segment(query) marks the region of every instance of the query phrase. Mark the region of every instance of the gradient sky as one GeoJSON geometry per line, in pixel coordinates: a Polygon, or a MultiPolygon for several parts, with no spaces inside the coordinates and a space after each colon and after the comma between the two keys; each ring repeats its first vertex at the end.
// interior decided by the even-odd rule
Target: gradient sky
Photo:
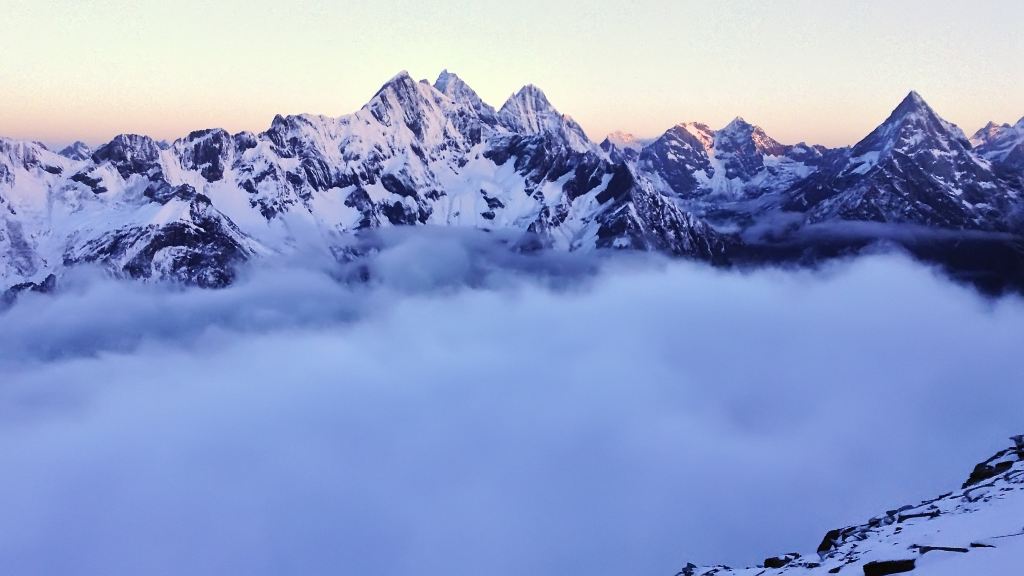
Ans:
{"type": "Polygon", "coordinates": [[[274,114],[304,112],[341,115],[358,109],[393,73],[406,68],[415,77],[433,79],[443,67],[458,73],[495,107],[525,82],[539,85],[562,112],[573,115],[595,140],[616,129],[652,136],[681,121],[702,121],[718,128],[739,114],[784,142],[808,141],[830,145],[852,144],[876,126],[911,88],[919,91],[939,113],[971,133],[989,120],[1012,123],[1024,115],[1024,4],[1018,0],[950,2],[932,0],[860,1],[781,0],[772,2],[664,0],[508,1],[405,0],[284,2],[271,0],[176,1],[126,0],[5,0],[0,27],[0,135],[59,143],[80,139],[94,144],[126,131],[174,139],[194,129],[218,126],[233,130],[266,130],[274,114]]]}

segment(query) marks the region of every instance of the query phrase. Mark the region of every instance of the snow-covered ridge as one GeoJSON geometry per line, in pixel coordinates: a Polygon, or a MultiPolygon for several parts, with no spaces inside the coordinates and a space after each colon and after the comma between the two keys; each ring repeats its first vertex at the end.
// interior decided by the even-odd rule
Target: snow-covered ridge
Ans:
{"type": "Polygon", "coordinates": [[[723,566],[701,567],[689,564],[680,571],[679,576],[814,576],[832,574],[878,576],[908,572],[923,576],[986,575],[1018,574],[1024,554],[1024,436],[1015,436],[1012,445],[977,465],[961,487],[932,499],[886,511],[862,524],[828,531],[814,552],[786,554],[766,559],[761,566],[738,569],[723,566]]]}

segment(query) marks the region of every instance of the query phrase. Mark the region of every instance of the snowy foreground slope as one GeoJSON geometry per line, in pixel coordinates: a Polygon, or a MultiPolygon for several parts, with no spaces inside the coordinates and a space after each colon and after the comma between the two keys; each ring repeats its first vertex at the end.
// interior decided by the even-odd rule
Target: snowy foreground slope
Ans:
{"type": "Polygon", "coordinates": [[[353,234],[394,226],[441,226],[517,232],[509,249],[583,251],[611,248],[650,251],[714,262],[811,261],[895,239],[920,255],[966,273],[993,276],[998,283],[1024,286],[1021,240],[1024,167],[1021,157],[1021,124],[986,127],[970,142],[957,127],[943,120],[912,92],[883,124],[853,148],[833,150],[805,144],[783,145],[740,117],[719,131],[697,123],[679,124],[652,141],[615,133],[598,145],[571,118],[559,112],[536,86],[524,86],[497,110],[485,102],[459,77],[445,71],[434,82],[416,81],[404,72],[387,81],[361,110],[338,118],[310,115],[278,116],[264,133],[199,130],[169,144],[141,135],[121,135],[94,150],[79,142],[56,153],[40,143],[0,139],[0,287],[37,287],[74,265],[95,264],[118,276],[170,280],[211,287],[230,284],[237,264],[266,257],[350,259],[353,234]],[[965,253],[959,241],[974,242],[965,253]]]}
{"type": "Polygon", "coordinates": [[[724,566],[698,567],[690,563],[676,576],[769,576],[786,574],[790,576],[839,574],[876,576],[904,573],[926,576],[1007,576],[1024,573],[1024,436],[1017,436],[1013,445],[976,466],[961,488],[920,503],[889,510],[863,524],[830,531],[824,537],[815,552],[787,554],[767,559],[758,567],[735,569],[724,566]]]}

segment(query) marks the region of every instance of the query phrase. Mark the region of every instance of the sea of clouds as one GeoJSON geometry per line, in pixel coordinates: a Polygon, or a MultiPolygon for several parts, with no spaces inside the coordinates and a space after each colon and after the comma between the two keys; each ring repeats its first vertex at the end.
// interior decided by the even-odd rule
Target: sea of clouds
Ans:
{"type": "Polygon", "coordinates": [[[250,270],[225,290],[188,290],[77,275],[56,295],[24,295],[0,320],[0,566],[9,574],[144,575],[267,574],[474,575],[669,575],[687,562],[747,564],[778,553],[813,550],[824,532],[957,487],[974,465],[1024,431],[1020,355],[1024,334],[1024,303],[1020,298],[986,299],[899,255],[870,256],[817,270],[723,271],[697,264],[631,256],[592,258],[492,251],[485,238],[429,233],[391,238],[373,255],[345,269],[268,266],[250,270]]]}

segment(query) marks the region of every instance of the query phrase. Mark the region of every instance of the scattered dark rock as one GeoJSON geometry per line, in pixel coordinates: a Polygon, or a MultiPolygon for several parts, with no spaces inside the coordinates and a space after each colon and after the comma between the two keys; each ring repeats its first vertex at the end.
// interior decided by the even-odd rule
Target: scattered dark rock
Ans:
{"type": "Polygon", "coordinates": [[[698,567],[692,563],[688,563],[687,565],[683,567],[681,571],[676,574],[676,576],[694,576],[698,567]]]}
{"type": "Polygon", "coordinates": [[[930,546],[922,546],[915,545],[912,548],[917,550],[922,556],[927,553],[936,551],[958,553],[966,553],[970,551],[966,548],[958,547],[930,546]]]}
{"type": "Polygon", "coordinates": [[[924,518],[933,519],[941,515],[941,511],[937,510],[931,510],[927,512],[917,513],[904,515],[902,514],[898,516],[897,522],[902,523],[908,520],[918,518],[924,518]]]}
{"type": "Polygon", "coordinates": [[[913,559],[905,560],[877,561],[867,563],[863,567],[864,576],[887,576],[892,574],[905,573],[915,570],[916,561],[913,559]]]}
{"type": "Polygon", "coordinates": [[[87,173],[83,172],[74,175],[70,178],[72,181],[80,183],[90,188],[94,194],[100,194],[106,192],[106,188],[100,185],[102,181],[100,178],[91,177],[87,173]]]}
{"type": "Polygon", "coordinates": [[[776,569],[784,567],[788,565],[795,560],[800,558],[802,556],[797,553],[790,553],[783,556],[772,557],[765,559],[763,564],[765,568],[769,568],[776,569]]]}
{"type": "Polygon", "coordinates": [[[481,194],[487,204],[489,209],[493,211],[500,208],[504,208],[506,206],[499,199],[489,196],[485,191],[481,190],[481,194]]]}

